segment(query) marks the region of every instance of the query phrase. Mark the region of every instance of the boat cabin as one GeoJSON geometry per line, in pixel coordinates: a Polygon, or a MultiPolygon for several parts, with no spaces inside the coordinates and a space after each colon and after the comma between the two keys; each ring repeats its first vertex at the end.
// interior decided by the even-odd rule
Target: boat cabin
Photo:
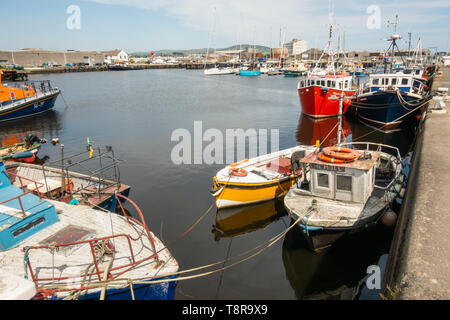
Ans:
{"type": "Polygon", "coordinates": [[[376,167],[378,159],[377,153],[370,156],[363,155],[363,159],[354,160],[353,162],[339,164],[326,162],[319,159],[316,153],[311,153],[299,161],[303,172],[309,170],[309,174],[303,176],[301,180],[297,182],[298,191],[300,191],[306,195],[334,200],[364,204],[372,194],[375,185],[376,167]]]}
{"type": "Polygon", "coordinates": [[[327,89],[348,90],[352,90],[352,76],[332,75],[328,75],[324,77],[306,77],[299,80],[298,89],[310,87],[315,86],[321,87],[327,89]]]}
{"type": "Polygon", "coordinates": [[[398,73],[393,73],[391,74],[371,74],[370,77],[369,84],[368,82],[370,92],[377,92],[389,90],[394,88],[398,88],[400,92],[406,92],[406,93],[422,91],[423,87],[423,82],[416,83],[415,78],[412,74],[398,73]]]}

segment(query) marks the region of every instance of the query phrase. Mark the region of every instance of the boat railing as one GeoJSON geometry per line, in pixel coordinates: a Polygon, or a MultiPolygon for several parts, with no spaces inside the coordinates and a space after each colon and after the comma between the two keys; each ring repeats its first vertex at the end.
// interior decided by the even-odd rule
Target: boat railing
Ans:
{"type": "MultiPolygon", "coordinates": [[[[112,240],[119,238],[123,238],[127,241],[129,253],[130,262],[118,266],[112,267],[108,270],[108,280],[113,280],[117,278],[141,264],[147,261],[154,259],[156,263],[155,269],[161,265],[153,236],[148,228],[143,215],[138,206],[130,199],[120,194],[116,193],[118,203],[122,209],[124,217],[128,222],[132,221],[142,228],[140,233],[136,238],[124,233],[73,242],[55,244],[24,247],[27,271],[29,273],[39,292],[39,283],[48,282],[55,284],[55,281],[72,281],[58,284],[58,289],[51,290],[55,292],[95,289],[99,288],[93,285],[89,285],[88,281],[83,279],[88,279],[95,275],[98,281],[102,281],[102,276],[105,271],[100,269],[99,263],[104,255],[112,254],[116,252],[112,240]],[[92,264],[94,268],[90,273],[88,269],[84,274],[62,277],[38,278],[31,263],[29,252],[33,250],[45,249],[54,252],[65,248],[77,246],[78,247],[86,244],[90,245],[89,246],[92,259],[92,264]],[[141,242],[145,233],[152,247],[153,252],[149,255],[138,260],[134,251],[132,242],[136,243],[141,242]],[[140,221],[128,215],[121,204],[120,197],[132,204],[139,213],[140,221]],[[80,282],[80,287],[62,287],[63,284],[69,285],[74,284],[78,278],[80,282]],[[96,248],[100,245],[107,248],[101,255],[96,248]],[[84,284],[85,280],[88,283],[84,284]]],[[[52,268],[58,268],[53,265],[52,268]]]]}
{"type": "Polygon", "coordinates": [[[23,206],[22,200],[21,200],[25,195],[30,194],[34,192],[35,190],[38,195],[41,202],[42,200],[42,195],[38,188],[40,188],[44,186],[44,184],[33,180],[31,179],[20,176],[14,173],[8,172],[2,169],[2,173],[4,173],[9,176],[12,175],[19,179],[21,189],[23,193],[19,195],[1,202],[0,201],[0,205],[3,204],[16,200],[18,200],[22,213],[22,218],[26,217],[26,212],[23,206]],[[23,181],[24,180],[31,182],[35,184],[35,189],[25,191],[25,187],[23,181]]]}
{"type": "MultiPolygon", "coordinates": [[[[384,152],[394,157],[396,164],[400,165],[400,169],[396,171],[395,177],[397,178],[401,171],[401,160],[402,160],[400,152],[398,148],[388,145],[378,143],[366,142],[346,142],[339,145],[340,146],[360,146],[363,148],[356,148],[359,150],[371,151],[384,152]]],[[[394,178],[387,186],[380,186],[375,184],[374,187],[383,190],[389,190],[396,181],[394,178]]]]}
{"type": "Polygon", "coordinates": [[[355,147],[359,150],[372,151],[384,152],[390,154],[394,156],[399,160],[401,161],[401,155],[399,149],[396,147],[384,144],[377,143],[371,142],[354,142],[348,141],[350,142],[344,142],[338,145],[339,146],[347,146],[351,147],[351,146],[355,147]]]}

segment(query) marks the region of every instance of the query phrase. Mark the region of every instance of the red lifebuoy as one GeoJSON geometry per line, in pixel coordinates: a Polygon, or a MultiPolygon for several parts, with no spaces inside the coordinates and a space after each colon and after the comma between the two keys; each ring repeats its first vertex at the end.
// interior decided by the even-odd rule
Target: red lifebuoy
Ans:
{"type": "Polygon", "coordinates": [[[229,173],[230,176],[233,176],[244,177],[248,175],[248,173],[245,169],[239,168],[230,168],[229,173]]]}

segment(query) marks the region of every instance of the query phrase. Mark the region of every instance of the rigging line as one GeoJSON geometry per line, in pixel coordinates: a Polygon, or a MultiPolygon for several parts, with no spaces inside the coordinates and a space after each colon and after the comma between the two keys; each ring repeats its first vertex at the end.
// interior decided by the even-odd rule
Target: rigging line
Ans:
{"type": "MultiPolygon", "coordinates": [[[[218,299],[219,290],[222,284],[223,277],[224,271],[223,269],[220,276],[219,282],[216,293],[214,301],[218,299]]],[[[227,260],[229,257],[231,246],[233,238],[231,238],[229,243],[227,252],[226,257],[227,260]]],[[[222,268],[226,267],[225,266],[226,261],[224,261],[222,268]]]]}
{"type": "MultiPolygon", "coordinates": [[[[411,113],[415,111],[419,108],[429,102],[427,101],[425,102],[414,109],[410,111],[404,115],[399,117],[399,118],[393,120],[392,122],[395,122],[405,117],[411,113]]],[[[377,131],[378,131],[384,127],[388,125],[389,124],[386,124],[382,126],[381,127],[370,132],[351,141],[354,142],[361,139],[362,138],[377,131]]]]}

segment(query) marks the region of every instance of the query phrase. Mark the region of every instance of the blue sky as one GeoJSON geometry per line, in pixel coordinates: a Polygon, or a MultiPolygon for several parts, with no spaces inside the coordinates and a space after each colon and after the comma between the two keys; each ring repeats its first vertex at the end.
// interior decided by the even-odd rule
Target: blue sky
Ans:
{"type": "Polygon", "coordinates": [[[423,48],[438,47],[441,52],[449,49],[450,25],[450,1],[446,0],[389,0],[277,0],[71,0],[1,0],[3,33],[2,32],[0,49],[11,50],[25,48],[38,48],[60,50],[108,50],[118,48],[129,52],[165,49],[186,49],[207,47],[214,28],[211,47],[226,47],[240,42],[277,46],[281,27],[287,41],[295,38],[307,40],[309,47],[325,48],[326,44],[331,10],[336,36],[345,32],[347,49],[361,50],[385,49],[388,44],[385,40],[393,31],[393,27],[387,27],[388,20],[393,21],[395,14],[399,14],[399,32],[404,38],[399,44],[401,48],[407,48],[407,33],[412,32],[412,48],[416,45],[418,37],[422,38],[423,48]],[[70,15],[65,12],[70,5],[77,5],[81,11],[81,25],[79,30],[69,30],[65,24],[70,15]],[[374,11],[367,11],[370,5],[379,9],[379,27],[367,28],[367,20],[373,18],[374,11]]]}

